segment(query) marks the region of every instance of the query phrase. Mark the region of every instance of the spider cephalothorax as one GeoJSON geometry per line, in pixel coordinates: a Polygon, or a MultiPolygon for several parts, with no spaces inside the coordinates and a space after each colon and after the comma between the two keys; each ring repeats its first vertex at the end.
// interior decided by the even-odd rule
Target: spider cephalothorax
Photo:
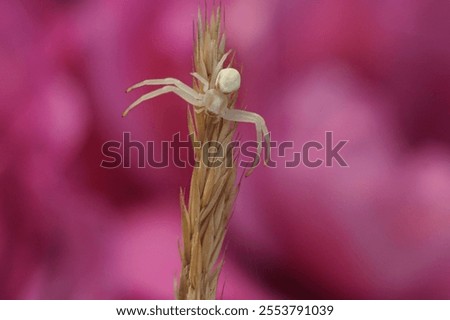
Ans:
{"type": "MultiPolygon", "coordinates": [[[[218,63],[211,76],[213,87],[212,89],[209,81],[197,73],[190,74],[197,79],[203,86],[203,93],[199,93],[179,80],[172,78],[145,80],[129,88],[127,92],[146,85],[163,85],[163,87],[142,96],[133,103],[124,111],[123,116],[127,116],[128,112],[144,101],[148,100],[166,93],[173,92],[187,102],[194,106],[194,110],[199,113],[205,111],[209,114],[215,116],[231,121],[251,123],[255,124],[257,137],[257,156],[261,155],[263,138],[268,144],[269,134],[264,119],[258,114],[242,110],[232,109],[228,107],[230,94],[236,92],[240,87],[241,77],[238,71],[232,68],[223,68],[223,65],[230,52],[227,52],[218,63]]],[[[266,150],[270,150],[267,146],[266,150]]],[[[266,154],[266,160],[268,155],[266,154]]]]}

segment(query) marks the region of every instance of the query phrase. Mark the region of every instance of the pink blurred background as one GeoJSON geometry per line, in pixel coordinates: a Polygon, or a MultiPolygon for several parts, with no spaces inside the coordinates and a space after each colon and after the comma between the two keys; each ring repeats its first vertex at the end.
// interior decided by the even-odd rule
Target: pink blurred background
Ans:
{"type": "MultiPolygon", "coordinates": [[[[274,141],[293,140],[299,147],[308,140],[324,141],[324,131],[333,131],[336,139],[351,140],[341,153],[351,168],[258,168],[251,177],[243,180],[226,243],[226,261],[220,284],[223,299],[450,299],[450,1],[420,1],[236,0],[224,2],[228,47],[237,51],[238,67],[242,66],[243,76],[239,105],[264,116],[274,141]]],[[[180,264],[176,245],[180,237],[179,187],[189,186],[190,169],[100,169],[102,143],[120,138],[128,130],[136,140],[168,141],[179,130],[186,134],[186,104],[170,94],[150,101],[122,120],[121,113],[140,93],[125,94],[123,89],[143,79],[172,76],[191,83],[193,24],[200,1],[25,0],[0,2],[0,189],[0,299],[171,299],[180,264]]],[[[253,139],[253,126],[239,125],[241,137],[253,139]]]]}

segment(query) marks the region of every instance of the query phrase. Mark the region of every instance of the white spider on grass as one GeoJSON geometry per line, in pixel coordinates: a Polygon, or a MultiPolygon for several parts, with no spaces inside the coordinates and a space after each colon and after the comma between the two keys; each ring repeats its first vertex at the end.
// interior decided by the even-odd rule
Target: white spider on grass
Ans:
{"type": "Polygon", "coordinates": [[[236,122],[252,123],[256,126],[257,148],[257,156],[254,164],[258,163],[262,148],[262,142],[264,138],[267,142],[265,163],[269,156],[269,134],[263,117],[256,113],[240,110],[228,108],[229,99],[231,94],[235,92],[240,88],[241,80],[240,72],[233,68],[223,68],[223,64],[230,53],[230,51],[223,55],[215,68],[211,78],[211,83],[216,85],[212,88],[207,80],[197,73],[191,73],[203,86],[204,93],[197,92],[192,88],[177,79],[173,78],[157,79],[145,80],[130,87],[127,91],[128,92],[140,87],[150,85],[164,85],[164,87],[143,95],[128,107],[123,113],[124,118],[133,108],[145,101],[166,93],[174,93],[193,106],[196,113],[205,112],[213,116],[217,116],[223,119],[236,122]]]}

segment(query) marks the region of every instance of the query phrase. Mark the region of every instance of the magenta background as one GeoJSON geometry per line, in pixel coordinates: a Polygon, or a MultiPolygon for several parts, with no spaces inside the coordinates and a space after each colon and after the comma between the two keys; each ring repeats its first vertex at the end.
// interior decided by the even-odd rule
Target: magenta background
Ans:
{"type": "MultiPolygon", "coordinates": [[[[382,299],[450,298],[450,40],[450,1],[282,1],[224,1],[228,46],[236,50],[238,65],[244,69],[239,104],[264,116],[274,140],[293,140],[299,148],[307,140],[324,141],[324,131],[333,131],[336,139],[351,140],[342,152],[351,168],[287,169],[260,168],[243,181],[228,235],[226,257],[221,286],[224,299],[382,299]]],[[[189,185],[190,169],[100,169],[101,146],[106,140],[120,139],[123,131],[130,131],[136,140],[168,140],[180,129],[186,134],[186,106],[180,99],[169,95],[150,101],[123,119],[119,115],[140,93],[125,95],[124,88],[143,79],[173,76],[190,83],[193,24],[200,1],[10,1],[0,1],[0,299],[172,299],[174,279],[179,273],[177,242],[180,238],[179,187],[189,185]]],[[[254,138],[254,127],[239,125],[242,138],[254,138]]]]}

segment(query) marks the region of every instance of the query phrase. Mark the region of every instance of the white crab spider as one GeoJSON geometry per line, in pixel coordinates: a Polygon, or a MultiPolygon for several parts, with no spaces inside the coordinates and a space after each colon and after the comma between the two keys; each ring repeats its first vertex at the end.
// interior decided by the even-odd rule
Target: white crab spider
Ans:
{"type": "MultiPolygon", "coordinates": [[[[199,93],[179,80],[172,78],[145,80],[130,87],[127,92],[146,85],[164,85],[164,87],[143,95],[133,103],[122,113],[124,117],[134,108],[141,103],[145,101],[166,93],[174,93],[190,104],[194,106],[194,110],[199,113],[204,111],[230,121],[252,123],[256,125],[257,147],[257,152],[258,158],[261,153],[262,149],[262,140],[266,139],[266,159],[268,159],[269,134],[263,117],[256,113],[228,108],[230,94],[237,91],[240,87],[241,79],[240,73],[234,68],[222,68],[226,58],[230,52],[229,52],[222,57],[217,65],[211,77],[211,84],[204,78],[196,73],[191,73],[203,86],[204,93],[199,93]],[[214,83],[214,89],[210,86],[214,83]]],[[[259,161],[256,157],[255,163],[259,161]]]]}

